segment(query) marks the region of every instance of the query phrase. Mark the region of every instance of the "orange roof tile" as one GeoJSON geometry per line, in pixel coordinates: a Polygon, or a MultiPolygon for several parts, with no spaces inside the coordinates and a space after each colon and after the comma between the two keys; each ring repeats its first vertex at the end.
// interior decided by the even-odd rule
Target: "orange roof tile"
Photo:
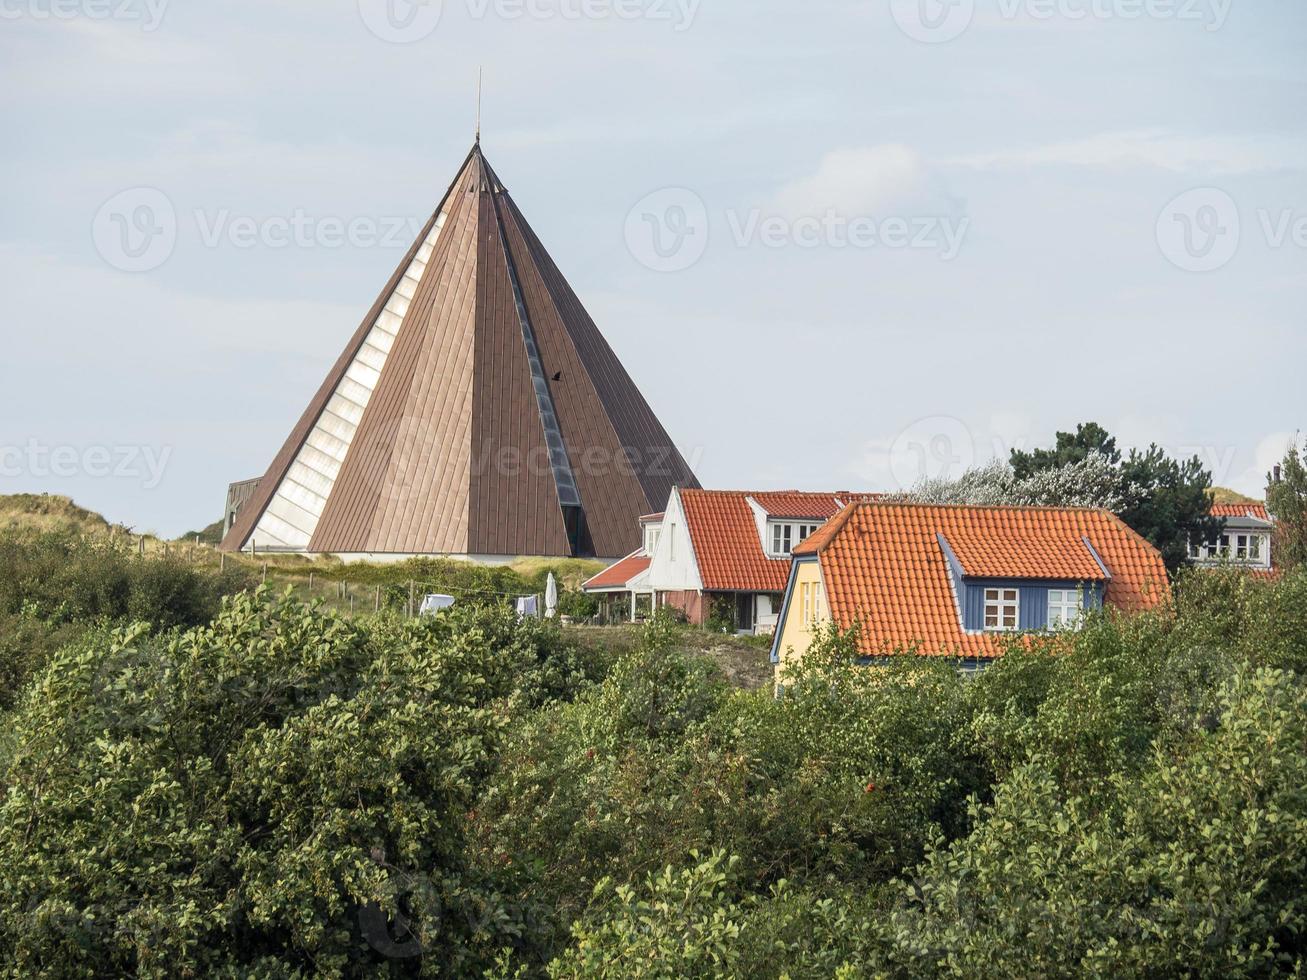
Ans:
{"type": "Polygon", "coordinates": [[[811,518],[825,520],[831,518],[843,505],[834,494],[826,494],[792,491],[779,492],[761,492],[748,495],[771,517],[782,518],[811,518]]]}
{"type": "Polygon", "coordinates": [[[1170,597],[1166,568],[1156,550],[1110,512],[1078,509],[947,506],[872,503],[852,505],[805,543],[797,554],[818,554],[832,614],[842,629],[861,624],[861,647],[867,655],[916,648],[925,653],[951,653],[966,656],[995,656],[1010,636],[965,633],[960,620],[946,558],[937,536],[943,534],[969,576],[1102,580],[1102,571],[1082,541],[1087,538],[1111,574],[1106,591],[1107,605],[1131,611],[1153,607],[1170,597]]]}
{"type": "Polygon", "coordinates": [[[1270,522],[1270,518],[1264,503],[1227,503],[1225,504],[1212,504],[1210,512],[1213,517],[1248,517],[1270,522]]]}
{"type": "Polygon", "coordinates": [[[622,559],[582,584],[583,591],[598,591],[624,588],[631,579],[648,569],[651,563],[651,557],[639,551],[622,559]]]}
{"type": "Polygon", "coordinates": [[[807,518],[823,521],[838,512],[844,500],[854,496],[847,493],[795,491],[735,491],[684,489],[679,491],[687,525],[705,591],[743,591],[782,593],[785,589],[791,563],[789,559],[771,558],[764,552],[753,510],[749,503],[750,498],[770,516],[794,519],[807,518]]]}

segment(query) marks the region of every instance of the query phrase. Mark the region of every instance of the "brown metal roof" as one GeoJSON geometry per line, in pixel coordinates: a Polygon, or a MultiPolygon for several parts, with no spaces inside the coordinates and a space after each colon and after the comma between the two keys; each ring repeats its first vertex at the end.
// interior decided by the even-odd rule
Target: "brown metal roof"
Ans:
{"type": "Polygon", "coordinates": [[[229,551],[245,547],[345,375],[441,213],[445,220],[312,533],[310,552],[561,555],[572,554],[555,474],[543,417],[552,409],[581,502],[585,529],[576,553],[617,556],[639,547],[639,516],[664,505],[672,486],[698,487],[685,461],[475,145],[444,199],[333,367],[222,544],[229,551]],[[534,338],[546,386],[540,394],[527,355],[528,336],[534,338]],[[521,289],[522,311],[515,300],[514,283],[521,289]]]}

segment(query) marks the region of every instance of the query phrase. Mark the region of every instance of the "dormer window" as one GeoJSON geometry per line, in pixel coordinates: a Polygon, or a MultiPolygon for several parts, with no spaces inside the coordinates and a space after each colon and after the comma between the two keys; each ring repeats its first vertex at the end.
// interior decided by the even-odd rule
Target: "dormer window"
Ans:
{"type": "Polygon", "coordinates": [[[987,588],[984,593],[984,629],[988,632],[1008,632],[1017,630],[1019,621],[1019,589],[987,588]]]}
{"type": "Polygon", "coordinates": [[[1189,554],[1192,560],[1201,561],[1233,561],[1252,564],[1265,564],[1268,536],[1260,533],[1228,531],[1216,539],[1206,542],[1190,544],[1189,554]]]}
{"type": "Polygon", "coordinates": [[[805,539],[815,533],[820,525],[816,523],[785,523],[775,522],[770,525],[771,533],[770,552],[773,557],[789,557],[795,547],[805,539]]]}
{"type": "Polygon", "coordinates": [[[1080,589],[1050,589],[1048,593],[1048,612],[1047,625],[1049,629],[1071,628],[1078,629],[1081,625],[1083,614],[1082,596],[1080,589]]]}

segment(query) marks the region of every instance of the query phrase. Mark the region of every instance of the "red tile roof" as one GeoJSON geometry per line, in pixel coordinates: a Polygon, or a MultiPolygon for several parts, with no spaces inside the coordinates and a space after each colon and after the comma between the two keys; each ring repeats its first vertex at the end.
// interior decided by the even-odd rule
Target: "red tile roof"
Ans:
{"type": "Polygon", "coordinates": [[[834,494],[823,494],[789,491],[761,492],[748,495],[771,517],[782,518],[811,518],[827,520],[838,512],[843,505],[843,501],[837,500],[834,494]]]}
{"type": "Polygon", "coordinates": [[[769,558],[763,549],[750,498],[771,516],[791,519],[806,518],[824,520],[838,513],[844,499],[853,499],[855,495],[804,491],[733,491],[685,489],[679,491],[704,591],[740,591],[782,593],[785,589],[791,563],[789,559],[769,558]]]}
{"type": "Polygon", "coordinates": [[[1215,517],[1231,518],[1247,517],[1269,522],[1270,518],[1264,503],[1227,503],[1223,504],[1211,504],[1211,515],[1215,517]]]}
{"type": "Polygon", "coordinates": [[[995,656],[1003,650],[1004,636],[963,632],[946,558],[937,536],[943,534],[969,576],[1101,580],[1102,572],[1083,540],[1089,541],[1110,572],[1105,598],[1109,606],[1132,611],[1153,607],[1170,597],[1166,568],[1155,548],[1106,510],[871,504],[851,504],[796,551],[796,555],[818,554],[832,615],[843,629],[861,623],[861,647],[867,655],[916,648],[925,653],[952,653],[967,656],[995,656]]]}
{"type": "Polygon", "coordinates": [[[598,591],[624,588],[630,580],[649,568],[652,559],[641,551],[622,559],[582,584],[583,591],[598,591]]]}

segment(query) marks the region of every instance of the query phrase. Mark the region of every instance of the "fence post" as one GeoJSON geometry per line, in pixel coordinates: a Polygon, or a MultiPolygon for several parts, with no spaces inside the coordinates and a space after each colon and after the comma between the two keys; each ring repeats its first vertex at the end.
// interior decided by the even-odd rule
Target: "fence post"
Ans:
{"type": "Polygon", "coordinates": [[[225,573],[226,552],[220,552],[220,573],[225,573]]]}
{"type": "Polygon", "coordinates": [[[381,588],[378,584],[375,591],[375,602],[374,611],[379,613],[380,609],[380,598],[381,588]]]}
{"type": "Polygon", "coordinates": [[[410,579],[409,588],[408,615],[411,619],[415,614],[415,582],[410,579]]]}
{"type": "Polygon", "coordinates": [[[264,561],[262,569],[262,580],[263,584],[267,584],[268,564],[264,561]]]}
{"type": "Polygon", "coordinates": [[[310,571],[309,578],[309,583],[308,587],[311,595],[313,590],[314,584],[314,572],[310,571]]]}

